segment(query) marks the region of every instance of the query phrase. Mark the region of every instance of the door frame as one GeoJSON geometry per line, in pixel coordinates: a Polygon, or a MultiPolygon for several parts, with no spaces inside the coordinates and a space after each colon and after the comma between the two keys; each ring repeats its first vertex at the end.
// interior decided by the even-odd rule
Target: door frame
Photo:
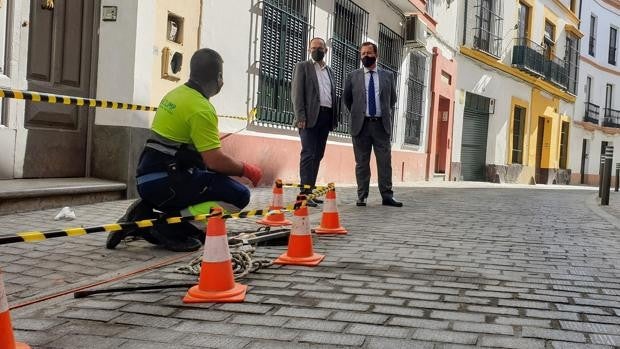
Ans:
{"type": "MultiPolygon", "coordinates": [[[[91,98],[96,98],[97,88],[98,67],[99,49],[99,29],[101,21],[101,0],[94,0],[94,16],[92,32],[91,66],[89,94],[91,98]]],[[[96,108],[89,107],[87,115],[86,146],[85,172],[85,177],[90,177],[92,172],[92,162],[93,138],[94,140],[93,131],[95,126],[96,108]]]]}

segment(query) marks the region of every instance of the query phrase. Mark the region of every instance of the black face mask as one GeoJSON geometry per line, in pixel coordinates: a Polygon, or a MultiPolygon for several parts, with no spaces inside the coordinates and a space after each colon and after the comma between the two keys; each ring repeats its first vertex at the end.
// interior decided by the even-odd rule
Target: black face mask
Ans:
{"type": "Polygon", "coordinates": [[[372,56],[366,56],[362,58],[362,62],[364,66],[364,67],[368,68],[374,65],[376,61],[376,57],[372,56]]]}
{"type": "Polygon", "coordinates": [[[315,51],[311,51],[311,56],[314,61],[318,62],[322,61],[325,55],[325,52],[322,50],[313,50],[315,51]]]}

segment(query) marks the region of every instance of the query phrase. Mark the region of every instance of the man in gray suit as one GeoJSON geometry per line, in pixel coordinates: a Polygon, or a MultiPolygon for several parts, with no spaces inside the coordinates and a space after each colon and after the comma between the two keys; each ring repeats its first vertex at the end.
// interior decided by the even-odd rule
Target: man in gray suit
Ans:
{"type": "Polygon", "coordinates": [[[377,67],[377,46],[370,42],[366,42],[361,45],[360,50],[361,59],[364,67],[356,70],[348,74],[345,84],[343,96],[345,105],[351,114],[350,133],[352,137],[356,166],[357,191],[358,197],[357,206],[366,206],[366,200],[368,196],[370,177],[370,168],[369,164],[372,150],[374,148],[377,165],[378,177],[378,183],[383,205],[401,207],[402,203],[393,199],[392,182],[391,151],[390,137],[392,129],[393,110],[397,100],[394,77],[392,73],[377,67]]]}
{"type": "MultiPolygon", "coordinates": [[[[326,42],[321,38],[314,38],[310,41],[309,52],[313,59],[300,62],[296,65],[292,81],[292,96],[295,118],[294,124],[299,130],[302,148],[300,155],[300,179],[302,184],[315,185],[320,163],[324,155],[328,133],[337,126],[337,103],[333,72],[323,59],[327,51],[326,42]]],[[[323,202],[318,199],[308,200],[308,205],[314,207],[323,202]]],[[[311,194],[312,189],[302,189],[301,194],[311,194]]]]}

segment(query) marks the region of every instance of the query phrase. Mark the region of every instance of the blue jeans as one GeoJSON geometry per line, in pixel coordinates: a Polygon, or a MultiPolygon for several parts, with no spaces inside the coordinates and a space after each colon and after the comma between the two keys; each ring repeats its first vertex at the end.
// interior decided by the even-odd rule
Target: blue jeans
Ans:
{"type": "Polygon", "coordinates": [[[250,198],[250,192],[248,188],[230,177],[205,170],[194,169],[192,172],[180,171],[156,180],[148,181],[137,186],[140,197],[155,208],[166,213],[173,211],[179,211],[193,205],[209,201],[216,201],[228,203],[236,207],[240,210],[248,205],[250,198]]]}

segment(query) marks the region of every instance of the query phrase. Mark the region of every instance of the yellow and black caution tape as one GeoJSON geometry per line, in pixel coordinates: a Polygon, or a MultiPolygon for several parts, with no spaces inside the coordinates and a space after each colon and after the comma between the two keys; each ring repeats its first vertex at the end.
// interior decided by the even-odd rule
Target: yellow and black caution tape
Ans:
{"type": "MultiPolygon", "coordinates": [[[[93,107],[124,110],[143,111],[157,111],[157,107],[133,104],[113,101],[93,99],[89,98],[61,95],[57,95],[30,91],[10,89],[0,89],[0,98],[8,98],[24,100],[30,100],[36,102],[43,102],[53,104],[60,104],[93,107]]],[[[256,111],[254,108],[251,112],[249,117],[226,115],[220,115],[217,117],[243,120],[248,120],[252,121],[256,116],[256,111]]]]}
{"type": "Polygon", "coordinates": [[[191,221],[203,221],[211,217],[221,215],[223,219],[238,219],[277,214],[284,212],[291,212],[299,208],[307,205],[307,201],[323,195],[329,191],[334,189],[334,185],[329,185],[325,188],[307,196],[306,200],[296,202],[280,210],[273,210],[265,209],[244,211],[230,214],[215,213],[192,216],[175,217],[141,220],[141,221],[117,223],[85,228],[82,227],[48,231],[49,232],[36,231],[22,232],[9,236],[0,236],[0,245],[23,242],[37,242],[52,238],[72,236],[79,236],[101,232],[113,232],[131,228],[143,228],[150,227],[161,224],[174,224],[191,221]]]}
{"type": "Polygon", "coordinates": [[[290,183],[282,183],[281,185],[284,187],[290,187],[306,189],[316,189],[321,190],[326,188],[330,185],[310,185],[306,184],[290,183]]]}
{"type": "Polygon", "coordinates": [[[6,89],[0,89],[0,98],[10,98],[28,100],[36,102],[44,102],[54,104],[76,105],[81,106],[95,107],[115,109],[120,109],[146,111],[157,111],[156,107],[117,102],[79,97],[49,94],[29,91],[6,89]]]}

